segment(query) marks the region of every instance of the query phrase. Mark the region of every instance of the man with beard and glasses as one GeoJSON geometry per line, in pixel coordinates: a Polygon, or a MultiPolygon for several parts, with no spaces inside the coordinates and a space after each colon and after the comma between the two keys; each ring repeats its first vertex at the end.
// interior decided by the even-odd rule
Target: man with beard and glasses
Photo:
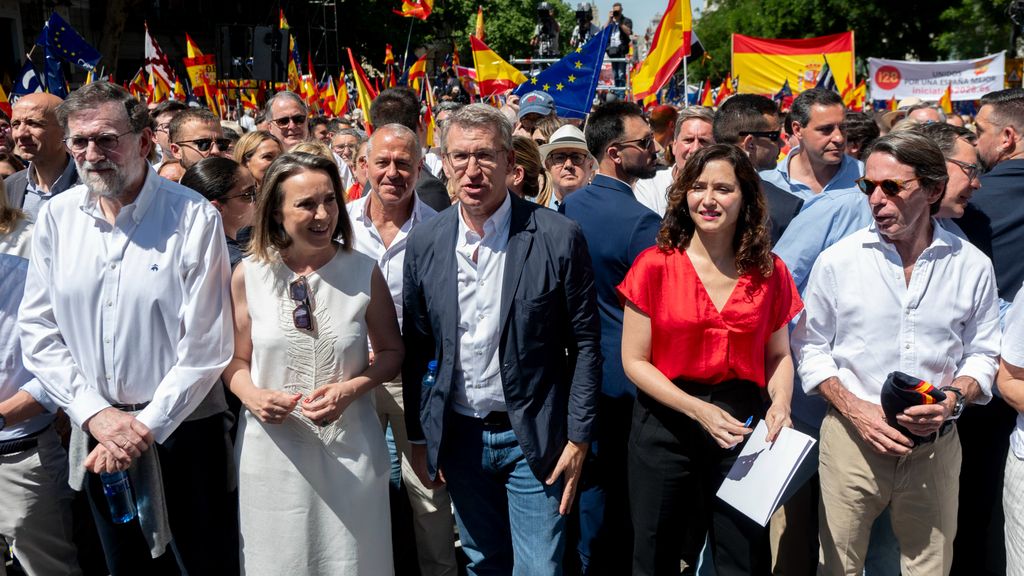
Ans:
{"type": "MultiPolygon", "coordinates": [[[[970,240],[992,259],[1000,298],[1012,303],[1024,280],[1024,260],[1021,255],[1024,244],[1024,98],[1024,90],[1017,88],[993,92],[985,95],[975,119],[978,160],[985,172],[980,179],[980,188],[972,197],[963,216],[957,223],[970,240]]],[[[954,574],[1001,574],[1007,571],[1004,542],[1001,536],[1003,529],[1002,482],[1009,437],[1014,428],[1016,412],[997,396],[989,405],[967,411],[961,425],[961,440],[965,455],[961,475],[961,485],[971,496],[961,498],[960,528],[954,547],[954,574]]]]}
{"type": "Polygon", "coordinates": [[[656,150],[653,133],[639,106],[631,102],[615,101],[596,108],[588,119],[585,134],[587,149],[598,162],[598,171],[589,185],[566,197],[558,210],[581,225],[593,263],[601,325],[601,348],[604,359],[601,393],[598,403],[599,424],[584,473],[580,502],[580,535],[578,551],[583,574],[627,574],[631,571],[633,538],[629,513],[626,480],[626,449],[636,388],[626,377],[621,362],[622,304],[615,288],[622,280],[635,259],[642,251],[655,244],[662,217],[636,201],[631,188],[639,178],[652,178],[656,170],[656,150]]]}
{"type": "Polygon", "coordinates": [[[28,162],[27,168],[12,175],[4,182],[9,203],[13,207],[20,208],[35,218],[43,204],[56,195],[78,184],[79,180],[75,167],[61,141],[62,131],[57,121],[56,108],[62,102],[58,96],[42,93],[23,95],[13,106],[12,135],[17,156],[28,162]]]}
{"type": "Polygon", "coordinates": [[[196,192],[157,176],[146,162],[154,140],[147,108],[117,84],[96,81],[72,93],[56,112],[83,183],[44,205],[37,220],[19,321],[24,364],[71,419],[70,485],[86,490],[111,574],[221,574],[238,572],[237,517],[231,513],[229,490],[233,481],[225,395],[217,380],[233,354],[228,254],[217,209],[196,192]],[[140,510],[138,520],[119,525],[112,520],[99,474],[128,470],[140,510]]]}

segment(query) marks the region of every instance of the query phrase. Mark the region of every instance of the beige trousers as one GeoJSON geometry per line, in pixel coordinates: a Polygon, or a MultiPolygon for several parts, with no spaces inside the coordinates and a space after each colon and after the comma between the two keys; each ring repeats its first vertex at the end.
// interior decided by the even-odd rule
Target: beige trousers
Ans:
{"type": "Polygon", "coordinates": [[[888,504],[891,508],[892,527],[901,549],[901,569],[903,576],[931,576],[948,575],[951,569],[953,544],[956,531],[961,448],[955,428],[933,442],[916,447],[909,455],[902,457],[881,455],[875,452],[861,439],[853,425],[831,408],[823,421],[821,430],[819,470],[821,487],[821,500],[819,510],[819,532],[824,563],[818,574],[859,576],[862,572],[873,523],[888,504]]]}
{"type": "Polygon", "coordinates": [[[1004,528],[1005,536],[1007,571],[1007,576],[1024,576],[1024,460],[1019,459],[1011,448],[1008,454],[1004,474],[1003,505],[1005,517],[1005,523],[1004,528]]]}
{"type": "Polygon", "coordinates": [[[375,401],[377,413],[384,427],[390,422],[401,462],[402,476],[413,513],[413,523],[419,566],[423,576],[456,576],[458,572],[454,546],[454,521],[450,499],[445,487],[431,489],[424,486],[413,471],[411,463],[411,450],[406,429],[401,382],[390,382],[375,388],[375,401]]]}
{"type": "MultiPolygon", "coordinates": [[[[52,426],[38,436],[38,446],[32,449],[0,457],[0,551],[9,546],[28,575],[64,576],[81,574],[77,561],[77,552],[72,540],[72,517],[71,506],[73,494],[68,484],[68,459],[52,426]]],[[[6,575],[6,570],[0,553],[0,576],[6,575]]]]}

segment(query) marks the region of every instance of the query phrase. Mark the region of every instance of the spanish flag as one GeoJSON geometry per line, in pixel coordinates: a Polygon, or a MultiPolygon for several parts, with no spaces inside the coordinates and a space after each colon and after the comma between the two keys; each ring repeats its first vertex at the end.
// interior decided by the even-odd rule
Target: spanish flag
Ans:
{"type": "Polygon", "coordinates": [[[322,110],[325,114],[334,115],[337,102],[336,92],[334,86],[332,77],[328,75],[328,83],[326,89],[320,93],[320,101],[322,110]]]}
{"type": "Polygon", "coordinates": [[[717,107],[729,97],[735,93],[731,76],[727,74],[716,96],[714,104],[717,107]]]}
{"type": "Polygon", "coordinates": [[[350,48],[346,48],[353,71],[353,75],[356,87],[357,95],[356,105],[362,110],[364,119],[369,127],[373,125],[370,115],[371,102],[376,98],[377,94],[373,88],[360,65],[355,59],[350,48]]]}
{"type": "Polygon", "coordinates": [[[953,113],[952,101],[951,94],[951,84],[948,84],[946,89],[943,95],[939,100],[938,104],[945,114],[949,115],[953,113]]]}
{"type": "Polygon", "coordinates": [[[476,80],[480,97],[484,98],[493,95],[500,94],[506,90],[514,88],[528,79],[521,72],[499,56],[482,41],[474,36],[470,36],[470,40],[476,72],[476,80]]]}
{"type": "Polygon", "coordinates": [[[349,95],[345,79],[344,69],[342,68],[339,78],[339,83],[337,91],[337,96],[334,110],[335,116],[341,116],[346,113],[349,105],[349,95]]]}
{"type": "Polygon", "coordinates": [[[854,77],[854,35],[852,31],[828,36],[800,39],[765,39],[736,34],[732,34],[732,76],[739,79],[738,93],[775,94],[787,80],[795,93],[815,87],[824,68],[826,59],[837,86],[852,84],[854,77]]]}
{"type": "Polygon", "coordinates": [[[714,102],[710,80],[706,78],[704,87],[699,100],[699,105],[705,107],[710,108],[714,106],[714,102]]]}
{"type": "Polygon", "coordinates": [[[408,77],[408,83],[416,93],[420,92],[421,81],[426,77],[426,66],[427,54],[425,54],[420,58],[409,68],[408,77]]]}
{"type": "Polygon", "coordinates": [[[856,111],[863,111],[865,106],[867,94],[866,80],[862,80],[853,91],[850,107],[851,110],[856,111]]]}
{"type": "Polygon", "coordinates": [[[186,44],[187,54],[184,62],[189,79],[196,94],[199,95],[205,89],[204,86],[209,82],[216,81],[216,60],[213,54],[205,55],[186,32],[186,44]]]}
{"type": "Polygon", "coordinates": [[[404,17],[414,17],[425,21],[431,13],[433,6],[433,0],[402,0],[402,6],[400,10],[393,10],[394,13],[404,17]]]}
{"type": "Polygon", "coordinates": [[[897,110],[898,104],[894,94],[887,102],[886,106],[886,110],[893,111],[897,110]]]}
{"type": "Polygon", "coordinates": [[[0,109],[8,118],[12,117],[12,106],[10,103],[8,98],[1,85],[0,86],[0,109]]]}
{"type": "Polygon", "coordinates": [[[257,112],[259,108],[257,102],[256,96],[254,92],[250,92],[247,97],[243,95],[241,99],[243,109],[252,111],[257,112]]]}
{"type": "Polygon", "coordinates": [[[474,32],[473,36],[482,41],[485,40],[484,18],[483,17],[482,5],[478,5],[478,10],[476,19],[474,32]]]}
{"type": "Polygon", "coordinates": [[[668,6],[654,34],[647,56],[631,80],[631,84],[634,100],[643,100],[655,94],[667,84],[684,58],[690,54],[692,27],[692,14],[689,0],[669,0],[668,6]]]}

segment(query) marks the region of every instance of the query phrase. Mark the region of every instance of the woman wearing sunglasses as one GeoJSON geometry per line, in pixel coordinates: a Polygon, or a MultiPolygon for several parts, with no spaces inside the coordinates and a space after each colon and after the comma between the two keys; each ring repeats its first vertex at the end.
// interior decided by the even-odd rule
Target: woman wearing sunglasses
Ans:
{"type": "Polygon", "coordinates": [[[248,255],[233,273],[232,288],[235,328],[235,354],[223,377],[246,408],[236,439],[235,452],[238,467],[242,569],[247,574],[332,574],[373,576],[393,573],[388,498],[389,455],[369,391],[398,375],[404,351],[388,286],[374,260],[354,250],[351,225],[343,210],[343,192],[335,162],[311,154],[287,153],[275,160],[268,170],[256,207],[254,229],[248,255]],[[368,362],[367,335],[375,353],[373,365],[368,362]]]}
{"type": "Polygon", "coordinates": [[[202,160],[187,170],[180,180],[181,184],[198,192],[206,198],[220,213],[228,247],[230,262],[232,269],[241,261],[248,239],[248,228],[252,224],[257,188],[256,182],[250,171],[231,159],[222,157],[211,157],[202,160]]]}
{"type": "Polygon", "coordinates": [[[681,545],[688,537],[708,535],[718,575],[770,574],[768,535],[764,528],[714,497],[740,451],[739,447],[758,419],[765,418],[770,441],[790,422],[790,403],[794,371],[789,349],[788,323],[803,307],[792,278],[782,261],[771,253],[765,201],[758,175],[745,153],[735,146],[718,144],[699,149],[688,160],[668,193],[669,205],[655,246],[640,254],[618,288],[625,301],[622,346],[623,368],[638,388],[629,442],[628,473],[634,533],[634,575],[678,575],[681,545]]]}

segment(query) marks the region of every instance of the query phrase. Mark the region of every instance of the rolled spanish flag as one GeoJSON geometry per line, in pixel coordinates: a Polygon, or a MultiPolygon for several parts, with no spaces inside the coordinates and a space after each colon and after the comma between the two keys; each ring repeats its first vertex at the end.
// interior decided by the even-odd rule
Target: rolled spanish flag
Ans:
{"type": "Polygon", "coordinates": [[[486,97],[502,93],[506,90],[514,88],[528,79],[517,69],[499,56],[482,41],[474,36],[470,37],[477,78],[476,79],[480,97],[486,97]]]}
{"type": "Polygon", "coordinates": [[[374,90],[360,65],[355,59],[350,48],[346,48],[352,68],[357,94],[356,104],[362,110],[363,116],[368,126],[372,126],[372,121],[370,115],[371,102],[376,98],[377,92],[374,90]]]}
{"type": "Polygon", "coordinates": [[[943,95],[940,99],[938,103],[944,113],[948,115],[953,113],[951,93],[951,84],[948,84],[946,89],[943,95]]]}

